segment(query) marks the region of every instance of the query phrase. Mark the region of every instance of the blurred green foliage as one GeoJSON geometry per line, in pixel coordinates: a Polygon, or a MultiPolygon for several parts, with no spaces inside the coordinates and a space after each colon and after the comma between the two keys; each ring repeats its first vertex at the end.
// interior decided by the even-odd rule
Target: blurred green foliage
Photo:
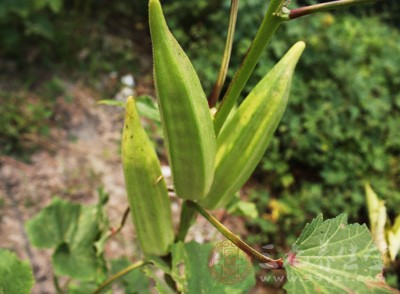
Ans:
{"type": "Polygon", "coordinates": [[[81,70],[80,76],[92,78],[113,71],[123,71],[128,72],[134,68],[134,52],[132,38],[135,26],[139,23],[143,25],[147,8],[146,1],[135,1],[119,0],[111,2],[104,0],[75,0],[71,1],[59,0],[5,0],[0,2],[0,59],[12,60],[14,64],[11,69],[17,68],[25,71],[32,66],[43,70],[54,69],[81,70]]]}
{"type": "Polygon", "coordinates": [[[0,117],[0,142],[1,148],[0,155],[13,155],[25,160],[29,159],[29,155],[40,146],[40,138],[49,134],[49,120],[53,113],[52,108],[52,103],[43,101],[33,97],[29,97],[26,93],[16,93],[0,92],[0,102],[1,106],[0,117]]]}
{"type": "Polygon", "coordinates": [[[45,40],[53,40],[55,37],[55,28],[52,22],[54,15],[60,13],[63,0],[34,0],[30,1],[18,0],[5,0],[0,2],[0,37],[2,45],[0,49],[0,53],[6,52],[12,54],[16,54],[17,48],[21,45],[23,40],[34,40],[38,38],[45,40]]]}
{"type": "MultiPolygon", "coordinates": [[[[394,3],[391,8],[376,5],[352,10],[352,15],[347,12],[340,12],[307,17],[285,24],[278,30],[245,90],[249,92],[293,43],[301,39],[308,45],[297,69],[288,108],[275,138],[255,176],[264,191],[251,193],[250,199],[256,203],[262,217],[250,223],[250,230],[259,230],[265,234],[251,234],[254,242],[271,242],[284,246],[290,243],[290,238],[299,233],[305,222],[322,211],[329,218],[346,211],[354,221],[367,221],[363,192],[363,184],[366,179],[372,183],[380,195],[384,195],[389,211],[394,212],[400,205],[400,34],[396,27],[389,24],[396,18],[395,13],[400,6],[394,3]],[[288,233],[282,241],[277,233],[283,230],[288,233]]],[[[187,51],[203,81],[204,88],[209,92],[217,73],[223,50],[230,1],[216,1],[211,8],[206,1],[189,2],[178,0],[166,6],[169,22],[175,35],[187,51]]],[[[249,46],[263,15],[266,5],[264,0],[241,1],[232,59],[228,79],[232,78],[249,46]]]]}
{"type": "Polygon", "coordinates": [[[279,130],[278,136],[264,160],[262,168],[270,173],[270,180],[283,191],[283,195],[288,194],[302,200],[301,204],[311,212],[316,213],[321,209],[333,215],[345,210],[354,218],[364,207],[362,184],[365,179],[374,184],[387,201],[388,207],[393,210],[400,206],[400,195],[398,189],[400,182],[399,172],[400,160],[400,33],[382,24],[375,18],[336,17],[328,14],[318,17],[305,19],[296,26],[286,26],[284,31],[285,37],[277,42],[291,42],[300,38],[304,39],[309,46],[302,59],[297,76],[293,84],[291,102],[279,130]]]}
{"type": "MultiPolygon", "coordinates": [[[[308,45],[297,70],[292,89],[291,101],[275,138],[254,177],[263,191],[251,193],[250,199],[256,203],[260,217],[249,224],[249,229],[255,232],[253,242],[272,242],[286,247],[299,232],[305,223],[321,211],[329,218],[346,211],[352,220],[367,221],[363,192],[363,181],[368,180],[386,201],[390,212],[400,206],[400,38],[398,27],[400,4],[396,1],[351,9],[351,14],[347,11],[306,17],[283,25],[277,32],[245,90],[246,93],[260,80],[292,44],[300,39],[304,40],[308,45]],[[289,233],[281,240],[275,233],[279,230],[289,233]]],[[[102,72],[132,72],[136,57],[134,50],[148,44],[146,27],[147,0],[134,1],[126,0],[107,1],[23,0],[6,0],[0,2],[0,58],[12,59],[24,65],[30,57],[44,66],[56,60],[94,76],[102,72]]],[[[192,60],[208,93],[217,75],[224,47],[230,4],[229,0],[207,1],[163,0],[169,26],[192,60]]],[[[7,152],[24,149],[21,139],[26,134],[47,132],[44,118],[51,116],[51,106],[46,103],[28,106],[22,97],[2,93],[1,100],[5,115],[0,115],[0,142],[7,152]]],[[[228,75],[228,83],[240,64],[262,19],[267,3],[263,0],[241,1],[231,65],[228,75]]],[[[302,4],[314,1],[302,0],[302,4]]]]}

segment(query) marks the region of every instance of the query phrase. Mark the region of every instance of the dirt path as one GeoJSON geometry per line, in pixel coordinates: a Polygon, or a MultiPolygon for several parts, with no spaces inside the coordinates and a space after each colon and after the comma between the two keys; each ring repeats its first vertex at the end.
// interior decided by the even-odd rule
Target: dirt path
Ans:
{"type": "MultiPolygon", "coordinates": [[[[36,282],[32,293],[54,293],[53,279],[51,264],[51,250],[41,250],[31,247],[28,241],[23,224],[51,202],[52,197],[56,196],[84,204],[95,203],[97,199],[96,189],[101,186],[110,194],[110,198],[107,209],[111,225],[117,225],[127,205],[125,194],[123,177],[119,153],[120,132],[123,121],[123,109],[113,107],[96,105],[96,95],[83,87],[66,83],[67,92],[73,97],[72,102],[65,102],[62,96],[58,100],[55,111],[66,122],[60,127],[53,126],[50,139],[43,143],[43,149],[32,156],[32,161],[29,165],[9,157],[0,157],[0,199],[4,200],[0,207],[0,248],[7,248],[17,253],[19,257],[29,260],[34,270],[36,282]]],[[[109,241],[106,247],[106,258],[113,258],[121,256],[133,256],[135,251],[134,232],[131,222],[127,222],[121,234],[109,241]]],[[[191,229],[188,239],[195,239],[200,242],[214,238],[216,231],[200,218],[198,224],[191,229]]],[[[176,198],[173,202],[173,214],[176,221],[179,215],[179,204],[176,198]]]]}

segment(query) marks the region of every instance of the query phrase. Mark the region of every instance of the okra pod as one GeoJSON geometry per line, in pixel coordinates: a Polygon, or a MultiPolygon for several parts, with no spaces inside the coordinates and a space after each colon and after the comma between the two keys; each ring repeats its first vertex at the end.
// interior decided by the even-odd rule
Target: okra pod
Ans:
{"type": "Polygon", "coordinates": [[[281,119],[286,108],[290,90],[291,81],[295,67],[305,47],[304,42],[299,42],[294,45],[280,61],[256,86],[240,106],[237,111],[222,129],[217,139],[217,146],[216,163],[214,181],[207,197],[199,202],[204,208],[213,209],[223,207],[230,201],[233,196],[246,182],[262,158],[281,119]]]}
{"type": "Polygon", "coordinates": [[[167,254],[170,246],[173,242],[174,238],[174,234],[171,216],[171,211],[170,202],[166,185],[162,175],[160,164],[152,144],[141,124],[134,99],[129,97],[126,104],[125,122],[122,139],[122,157],[126,188],[133,221],[135,226],[139,242],[145,255],[155,255],[162,256],[167,254]]]}
{"type": "Polygon", "coordinates": [[[216,142],[211,115],[209,110],[206,96],[203,90],[198,77],[189,59],[169,30],[163,14],[159,0],[149,0],[149,15],[150,29],[153,48],[154,76],[158,103],[159,103],[165,141],[175,189],[177,196],[184,199],[197,200],[205,197],[211,186],[213,177],[216,147],[216,142]]]}

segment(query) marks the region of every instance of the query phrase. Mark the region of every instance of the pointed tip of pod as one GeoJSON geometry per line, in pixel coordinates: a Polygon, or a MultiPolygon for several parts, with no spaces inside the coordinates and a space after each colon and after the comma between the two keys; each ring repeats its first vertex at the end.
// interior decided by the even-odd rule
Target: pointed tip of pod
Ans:
{"type": "Polygon", "coordinates": [[[299,41],[293,45],[285,55],[284,55],[275,68],[279,69],[286,72],[291,75],[292,75],[297,63],[301,56],[306,46],[305,42],[301,41],[299,41]]]}
{"type": "Polygon", "coordinates": [[[149,5],[150,9],[152,7],[161,5],[160,1],[158,0],[149,0],[149,5]]]}
{"type": "Polygon", "coordinates": [[[287,54],[287,55],[294,54],[292,55],[297,55],[298,57],[299,58],[303,52],[306,46],[305,42],[303,41],[299,41],[293,45],[287,54]]]}
{"type": "Polygon", "coordinates": [[[296,47],[299,49],[304,50],[305,46],[306,48],[306,43],[303,41],[299,41],[293,46],[296,47]]]}
{"type": "Polygon", "coordinates": [[[132,116],[132,114],[136,112],[136,105],[135,98],[133,96],[129,96],[126,100],[125,109],[125,113],[126,117],[128,115],[132,116]]]}
{"type": "Polygon", "coordinates": [[[129,96],[126,101],[126,104],[129,105],[133,103],[134,103],[135,99],[133,96],[129,96]]]}

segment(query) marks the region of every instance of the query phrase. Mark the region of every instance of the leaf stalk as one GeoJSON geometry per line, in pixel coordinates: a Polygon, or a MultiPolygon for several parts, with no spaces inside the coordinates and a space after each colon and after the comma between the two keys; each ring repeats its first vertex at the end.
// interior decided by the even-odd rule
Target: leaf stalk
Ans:
{"type": "Polygon", "coordinates": [[[257,261],[270,265],[271,269],[283,269],[283,260],[279,259],[275,260],[261,254],[261,253],[254,249],[246,243],[239,237],[232,232],[221,223],[213,216],[200,206],[192,201],[187,201],[188,205],[194,209],[213,225],[216,229],[220,232],[228,239],[240,249],[257,261]]]}
{"type": "Polygon", "coordinates": [[[101,293],[101,291],[105,289],[105,288],[116,280],[127,274],[133,270],[137,269],[145,265],[149,264],[149,262],[145,261],[139,261],[135,263],[120,271],[113,275],[100,285],[93,293],[93,294],[97,294],[101,293]]]}

